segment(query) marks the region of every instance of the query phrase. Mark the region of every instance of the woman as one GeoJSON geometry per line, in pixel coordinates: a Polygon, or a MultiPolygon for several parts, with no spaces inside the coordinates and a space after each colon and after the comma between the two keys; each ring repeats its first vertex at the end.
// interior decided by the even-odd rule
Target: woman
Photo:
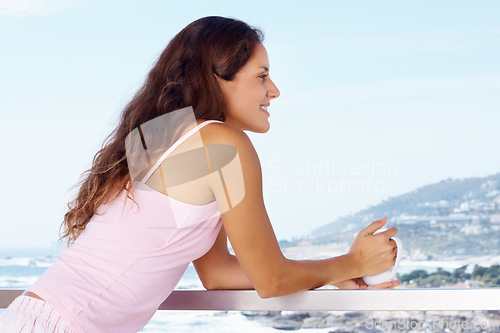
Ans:
{"type": "MultiPolygon", "coordinates": [[[[1,331],[66,332],[137,332],[147,323],[163,300],[168,297],[191,261],[206,289],[255,289],[261,297],[281,296],[330,284],[343,288],[368,288],[358,277],[380,273],[392,267],[397,251],[390,238],[398,231],[394,228],[372,236],[386,222],[385,218],[374,222],[358,234],[349,252],[342,256],[322,260],[296,261],[285,258],[280,250],[263,203],[261,171],[258,156],[244,131],[265,132],[269,129],[269,102],[280,95],[269,75],[269,62],[260,31],[238,20],[219,17],[206,17],[191,23],[172,39],[149,74],[144,85],[125,108],[118,126],[95,157],[91,169],[84,175],[79,192],[65,216],[63,236],[72,244],[33,286],[11,304],[0,319],[1,331]],[[231,241],[236,257],[228,253],[227,238],[231,241]]],[[[386,282],[373,288],[394,288],[399,282],[386,282]]]]}

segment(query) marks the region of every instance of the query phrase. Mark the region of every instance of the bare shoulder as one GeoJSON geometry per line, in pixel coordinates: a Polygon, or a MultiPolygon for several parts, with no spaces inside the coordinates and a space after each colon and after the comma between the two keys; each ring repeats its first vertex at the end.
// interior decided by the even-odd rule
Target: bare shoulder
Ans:
{"type": "Polygon", "coordinates": [[[204,144],[210,144],[229,145],[235,148],[241,154],[257,157],[253,144],[247,134],[243,131],[230,125],[223,123],[213,123],[203,127],[200,131],[204,144]]]}
{"type": "Polygon", "coordinates": [[[200,130],[203,136],[203,140],[209,143],[225,143],[246,144],[252,144],[248,136],[245,132],[240,129],[234,127],[225,123],[211,123],[200,130]]]}
{"type": "Polygon", "coordinates": [[[211,171],[220,170],[222,179],[219,178],[219,172],[210,178],[209,185],[219,204],[219,208],[223,216],[223,221],[225,224],[230,223],[231,219],[227,213],[236,207],[241,211],[245,205],[247,210],[251,208],[255,210],[257,206],[263,206],[262,199],[262,174],[260,162],[256,152],[247,134],[241,130],[226,124],[220,123],[214,123],[204,127],[201,134],[203,142],[209,162],[211,171]]]}

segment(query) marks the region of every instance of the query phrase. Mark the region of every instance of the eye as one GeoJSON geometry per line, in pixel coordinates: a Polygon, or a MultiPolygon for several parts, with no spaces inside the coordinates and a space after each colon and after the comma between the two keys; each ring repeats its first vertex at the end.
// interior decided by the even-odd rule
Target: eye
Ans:
{"type": "Polygon", "coordinates": [[[264,79],[270,75],[268,74],[263,74],[259,75],[259,78],[264,79]]]}

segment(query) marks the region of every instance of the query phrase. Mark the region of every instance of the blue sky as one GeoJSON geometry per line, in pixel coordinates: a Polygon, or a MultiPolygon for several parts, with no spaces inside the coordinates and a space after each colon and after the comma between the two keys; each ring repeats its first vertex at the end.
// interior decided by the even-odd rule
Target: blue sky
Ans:
{"type": "Polygon", "coordinates": [[[269,108],[271,129],[266,135],[250,134],[262,162],[266,205],[278,238],[298,237],[336,218],[421,186],[447,178],[482,176],[500,172],[500,65],[500,1],[442,1],[255,1],[251,2],[219,1],[126,1],[0,0],[0,105],[2,124],[0,139],[3,143],[0,171],[4,180],[0,203],[0,247],[48,246],[57,240],[59,227],[74,185],[115,123],[121,110],[141,84],[156,58],[173,36],[188,23],[203,16],[216,15],[235,17],[264,29],[271,66],[271,76],[282,92],[269,108]]]}

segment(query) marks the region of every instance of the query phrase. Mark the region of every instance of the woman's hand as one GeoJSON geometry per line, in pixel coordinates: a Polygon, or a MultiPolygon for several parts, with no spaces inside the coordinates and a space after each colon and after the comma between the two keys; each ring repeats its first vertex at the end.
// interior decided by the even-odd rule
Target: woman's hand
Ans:
{"type": "Polygon", "coordinates": [[[350,255],[355,264],[359,269],[359,276],[366,276],[379,274],[391,268],[394,264],[397,253],[397,248],[395,242],[390,239],[398,232],[397,227],[392,227],[385,231],[375,234],[374,233],[388,222],[386,217],[372,223],[367,227],[359,232],[352,245],[348,254],[350,255]]]}
{"type": "Polygon", "coordinates": [[[337,283],[334,284],[337,288],[342,289],[355,289],[353,290],[360,289],[392,289],[400,285],[402,283],[399,281],[391,281],[369,286],[364,282],[362,278],[354,278],[356,279],[351,279],[347,280],[337,283]]]}

